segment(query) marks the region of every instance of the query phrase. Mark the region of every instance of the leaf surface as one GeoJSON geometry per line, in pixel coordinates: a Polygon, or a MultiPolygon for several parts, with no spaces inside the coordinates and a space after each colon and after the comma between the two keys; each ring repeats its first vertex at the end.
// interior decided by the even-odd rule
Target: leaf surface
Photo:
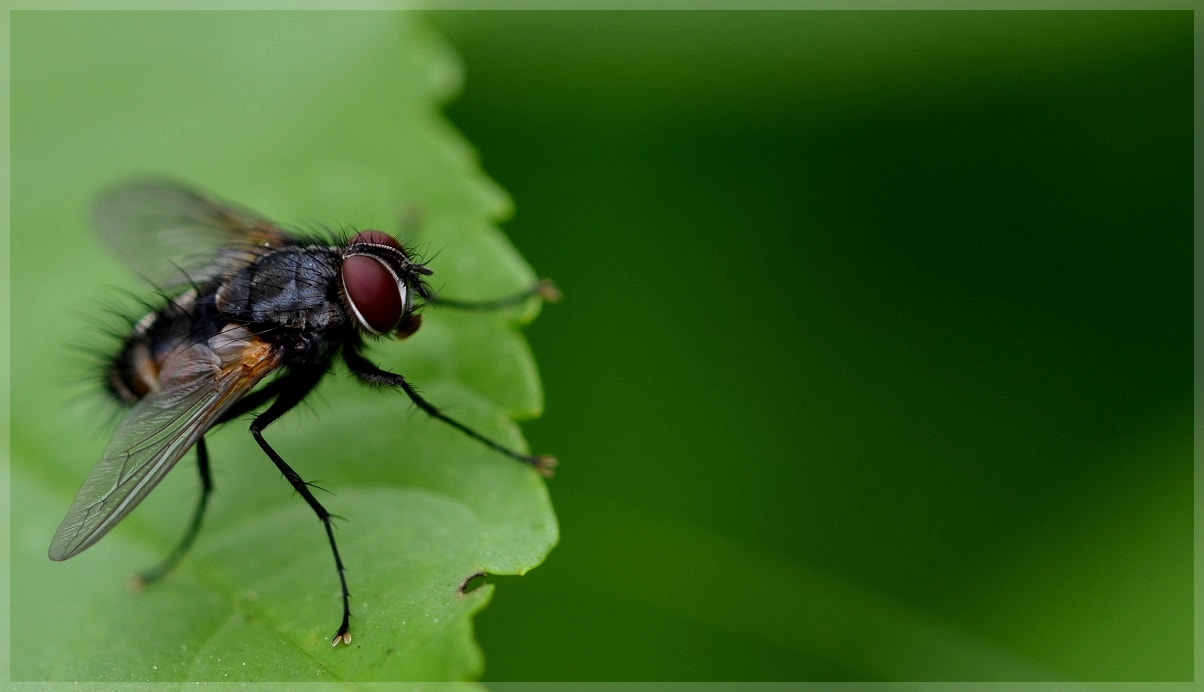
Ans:
{"type": "MultiPolygon", "coordinates": [[[[361,388],[340,366],[307,404],[267,429],[266,437],[303,477],[328,491],[318,497],[339,519],[335,529],[353,597],[352,645],[328,645],[339,619],[339,586],[322,526],[237,421],[209,436],[216,491],[194,550],[168,579],[134,593],[126,579],[164,556],[183,531],[200,486],[189,454],[145,502],[93,548],[59,565],[46,559],[46,545],[74,493],[103,448],[113,408],[70,382],[89,369],[67,347],[80,344],[100,358],[116,346],[95,324],[120,325],[102,314],[118,286],[145,297],[153,294],[103,252],[84,221],[90,203],[102,188],[148,171],[181,178],[302,230],[383,228],[416,246],[435,270],[433,285],[456,297],[492,297],[529,285],[535,275],[494,226],[511,210],[507,196],[481,173],[470,147],[442,118],[438,107],[458,89],[461,67],[439,38],[410,15],[391,13],[22,13],[13,20],[13,239],[12,676],[13,680],[248,681],[472,680],[483,671],[483,657],[472,636],[472,616],[489,602],[491,585],[461,595],[458,587],[475,572],[521,574],[540,563],[559,537],[546,486],[540,476],[415,411],[404,395],[361,388]]],[[[514,421],[539,415],[543,397],[534,360],[517,328],[536,314],[535,306],[492,314],[459,314],[429,309],[422,330],[406,341],[378,342],[367,353],[384,367],[403,373],[434,403],[473,428],[513,446],[527,447],[514,421]]]]}

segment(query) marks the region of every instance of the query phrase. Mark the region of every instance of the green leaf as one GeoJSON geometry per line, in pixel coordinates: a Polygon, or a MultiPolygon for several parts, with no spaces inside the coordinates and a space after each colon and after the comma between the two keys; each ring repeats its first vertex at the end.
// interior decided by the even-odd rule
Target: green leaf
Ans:
{"type": "MultiPolygon", "coordinates": [[[[481,675],[484,659],[472,636],[472,617],[492,596],[491,584],[461,594],[460,586],[475,573],[520,574],[539,564],[558,539],[557,526],[543,478],[418,412],[401,394],[367,390],[338,368],[306,406],[273,425],[265,436],[303,477],[329,491],[318,497],[340,519],[335,528],[353,597],[352,644],[331,648],[340,610],[337,576],[322,527],[237,421],[209,437],[216,491],[194,550],[171,576],[136,593],[126,579],[162,558],[182,533],[199,490],[193,459],[188,455],[146,501],[97,545],[64,564],[45,558],[50,537],[104,443],[114,410],[71,379],[96,372],[67,349],[78,344],[102,356],[114,345],[96,326],[119,286],[144,295],[149,291],[103,252],[84,219],[97,191],[133,175],[156,172],[183,178],[289,225],[399,229],[435,269],[432,285],[455,297],[486,298],[528,286],[536,277],[494,225],[511,211],[509,199],[480,172],[473,152],[437,110],[460,85],[459,63],[438,37],[408,14],[375,13],[17,13],[12,20],[13,366],[12,413],[12,679],[21,680],[245,681],[470,680],[481,675]]],[[[539,415],[543,397],[534,361],[517,327],[535,317],[536,306],[483,315],[427,310],[422,330],[404,342],[379,342],[368,353],[383,366],[402,373],[447,413],[505,444],[527,448],[514,421],[539,415]]]]}

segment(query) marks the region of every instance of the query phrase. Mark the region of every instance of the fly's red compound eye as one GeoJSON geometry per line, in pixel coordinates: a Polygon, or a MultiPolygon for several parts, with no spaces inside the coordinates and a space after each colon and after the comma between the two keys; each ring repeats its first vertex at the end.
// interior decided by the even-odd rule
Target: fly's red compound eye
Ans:
{"type": "MultiPolygon", "coordinates": [[[[407,300],[405,283],[380,259],[370,254],[349,254],[343,261],[342,278],[349,305],[361,326],[374,334],[385,334],[391,332],[400,322],[405,312],[407,300]]],[[[353,237],[348,246],[353,249],[356,244],[381,245],[401,251],[400,244],[390,236],[380,231],[364,231],[353,237]]]]}
{"type": "Polygon", "coordinates": [[[376,230],[366,230],[358,233],[349,240],[349,246],[360,244],[383,245],[398,250],[402,249],[398,241],[386,233],[376,230]]]}

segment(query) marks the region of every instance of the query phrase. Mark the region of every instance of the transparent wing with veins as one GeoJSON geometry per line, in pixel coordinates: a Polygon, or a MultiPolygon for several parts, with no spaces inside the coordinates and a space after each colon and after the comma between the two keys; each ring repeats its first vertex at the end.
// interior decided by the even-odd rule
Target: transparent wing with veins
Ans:
{"type": "Polygon", "coordinates": [[[97,541],[133,509],[215,422],[235,403],[280,365],[280,353],[242,327],[231,326],[207,341],[190,345],[167,358],[158,381],[159,388],[132,407],[120,424],[102,458],[82,485],[51,543],[48,556],[53,560],[69,559],[97,541]]]}
{"type": "Polygon", "coordinates": [[[133,272],[164,289],[206,280],[249,264],[266,250],[295,242],[291,236],[260,215],[232,204],[216,201],[182,184],[164,180],[145,180],[116,188],[100,199],[94,210],[93,221],[103,241],[133,272]]]}

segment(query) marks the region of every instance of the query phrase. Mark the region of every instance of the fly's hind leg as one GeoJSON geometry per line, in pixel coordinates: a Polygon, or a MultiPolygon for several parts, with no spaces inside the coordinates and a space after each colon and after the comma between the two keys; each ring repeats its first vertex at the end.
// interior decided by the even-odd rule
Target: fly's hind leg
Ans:
{"type": "MultiPolygon", "coordinates": [[[[156,582],[171,572],[187,553],[199,532],[213,487],[206,442],[202,436],[196,443],[197,465],[200,478],[200,496],[189,525],[181,539],[165,559],[155,566],[140,572],[133,577],[132,584],[137,588],[156,582]]],[[[276,380],[240,400],[218,419],[216,425],[240,416],[257,408],[276,395],[280,387],[280,380],[276,380]]]]}
{"type": "Polygon", "coordinates": [[[190,549],[199,531],[212,489],[212,482],[206,445],[203,437],[196,443],[197,463],[201,485],[201,494],[189,525],[183,537],[167,557],[156,566],[138,573],[133,579],[134,588],[139,588],[159,580],[172,570],[190,549]]]}

